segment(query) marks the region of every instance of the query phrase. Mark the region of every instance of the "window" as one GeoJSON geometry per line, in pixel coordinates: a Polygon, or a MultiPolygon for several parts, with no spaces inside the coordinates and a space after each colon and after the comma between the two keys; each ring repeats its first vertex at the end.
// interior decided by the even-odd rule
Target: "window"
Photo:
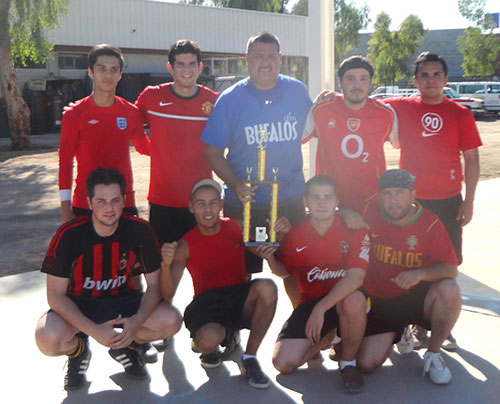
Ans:
{"type": "Polygon", "coordinates": [[[60,53],[58,61],[59,67],[61,69],[87,69],[88,65],[87,58],[87,54],[78,54],[60,53]]]}

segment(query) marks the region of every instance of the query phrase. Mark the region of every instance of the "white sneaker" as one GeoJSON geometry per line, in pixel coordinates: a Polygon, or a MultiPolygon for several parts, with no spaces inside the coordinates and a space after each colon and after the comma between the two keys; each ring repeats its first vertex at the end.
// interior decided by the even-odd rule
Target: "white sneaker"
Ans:
{"type": "Polygon", "coordinates": [[[415,344],[411,327],[411,325],[408,325],[405,329],[401,337],[400,341],[396,344],[398,350],[400,354],[408,354],[412,352],[414,348],[415,344]]]}
{"type": "Polygon", "coordinates": [[[440,354],[428,351],[424,355],[424,360],[423,377],[428,373],[431,381],[436,384],[441,385],[449,384],[452,378],[451,373],[440,354]]]}

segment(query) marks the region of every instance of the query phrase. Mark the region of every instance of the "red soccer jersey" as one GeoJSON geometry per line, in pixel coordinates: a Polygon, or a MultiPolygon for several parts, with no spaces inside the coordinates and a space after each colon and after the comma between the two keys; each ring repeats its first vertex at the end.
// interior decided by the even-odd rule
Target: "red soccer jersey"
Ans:
{"type": "Polygon", "coordinates": [[[393,130],[395,119],[394,113],[391,108],[369,97],[364,107],[359,110],[354,110],[348,107],[343,101],[343,96],[335,96],[330,100],[315,105],[310,111],[306,128],[308,135],[307,140],[313,136],[318,137],[318,146],[316,156],[316,174],[325,174],[334,180],[337,186],[340,205],[349,207],[362,214],[368,202],[376,196],[378,179],[386,167],[385,157],[383,147],[385,142],[389,140],[397,147],[397,130],[393,130]]]}
{"type": "Polygon", "coordinates": [[[431,268],[439,264],[449,264],[454,265],[458,264],[454,248],[444,226],[436,215],[417,204],[418,208],[413,217],[404,224],[396,225],[389,223],[383,216],[378,205],[372,207],[368,213],[366,219],[370,226],[370,237],[371,243],[369,269],[365,278],[364,287],[370,296],[380,298],[390,298],[405,294],[408,290],[399,288],[391,279],[395,278],[400,272],[413,270],[421,268],[431,268]]]}
{"type": "Polygon", "coordinates": [[[181,98],[173,92],[171,82],[156,86],[148,86],[139,96],[136,103],[143,113],[144,122],[149,122],[151,141],[153,145],[151,149],[151,173],[148,200],[155,204],[172,207],[187,207],[191,188],[198,180],[212,176],[211,168],[205,156],[206,144],[200,140],[201,135],[219,93],[202,86],[198,86],[199,92],[192,98],[181,98]]]}
{"type": "Polygon", "coordinates": [[[246,281],[245,256],[245,250],[242,244],[242,231],[238,225],[234,220],[227,218],[221,218],[221,227],[219,232],[213,236],[206,236],[200,233],[198,226],[187,233],[184,237],[188,244],[189,252],[189,258],[186,265],[189,272],[192,278],[195,296],[207,291],[218,288],[240,284],[246,281]]]}
{"type": "Polygon", "coordinates": [[[59,190],[71,190],[72,186],[73,164],[74,156],[77,161],[77,171],[76,182],[72,203],[74,207],[88,209],[85,183],[89,173],[98,167],[111,168],[121,172],[125,176],[126,182],[126,207],[135,206],[132,171],[130,156],[129,144],[131,140],[140,153],[150,155],[149,140],[143,131],[143,123],[141,114],[137,107],[120,97],[115,97],[115,103],[110,107],[99,107],[93,101],[92,96],[88,96],[69,108],[63,115],[59,151],[59,190]]]}
{"type": "Polygon", "coordinates": [[[426,104],[422,102],[421,97],[405,97],[385,100],[397,111],[401,151],[400,166],[416,176],[415,187],[418,198],[429,199],[443,199],[460,194],[463,176],[460,156],[461,152],[481,146],[482,144],[472,113],[467,108],[447,98],[437,105],[426,104]]]}
{"type": "Polygon", "coordinates": [[[366,270],[368,266],[370,244],[368,236],[364,230],[352,230],[347,228],[341,216],[336,215],[333,223],[329,230],[323,235],[319,234],[312,226],[308,218],[295,225],[284,238],[280,248],[279,260],[283,263],[287,270],[296,280],[301,292],[299,304],[325,296],[346,273],[351,268],[359,268],[366,270]]]}

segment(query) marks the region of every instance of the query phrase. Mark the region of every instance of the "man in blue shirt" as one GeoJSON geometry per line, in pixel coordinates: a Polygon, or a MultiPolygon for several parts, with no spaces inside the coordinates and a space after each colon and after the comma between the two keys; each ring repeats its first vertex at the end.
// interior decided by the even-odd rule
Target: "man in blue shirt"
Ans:
{"type": "MultiPolygon", "coordinates": [[[[279,40],[274,34],[262,32],[248,39],[246,59],[248,65],[249,77],[235,84],[223,92],[216,103],[201,139],[207,143],[207,157],[217,175],[225,182],[227,189],[225,200],[224,215],[238,220],[242,220],[242,203],[249,200],[255,201],[252,205],[252,223],[259,222],[258,226],[265,226],[265,218],[269,217],[270,187],[265,185],[249,187],[245,184],[248,174],[247,168],[251,168],[251,178],[256,179],[258,146],[263,136],[266,148],[266,180],[274,180],[273,168],[277,169],[276,177],[279,182],[279,216],[286,216],[293,225],[305,216],[302,200],[304,188],[304,178],[302,169],[301,136],[308,111],[312,103],[305,86],[296,79],[279,74],[282,57],[279,40]],[[227,147],[228,155],[223,156],[227,147]]],[[[247,272],[260,272],[261,263],[247,261],[247,272]]],[[[258,257],[252,256],[251,261],[258,257]]]]}

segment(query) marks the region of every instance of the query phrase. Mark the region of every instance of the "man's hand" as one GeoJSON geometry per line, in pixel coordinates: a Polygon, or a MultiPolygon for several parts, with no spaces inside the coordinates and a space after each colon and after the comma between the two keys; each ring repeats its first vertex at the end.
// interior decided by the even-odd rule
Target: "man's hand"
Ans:
{"type": "Polygon", "coordinates": [[[252,199],[255,194],[254,190],[258,187],[255,185],[248,187],[245,182],[241,182],[237,184],[235,191],[239,199],[242,203],[253,201],[253,199],[252,199]]]}
{"type": "Polygon", "coordinates": [[[283,236],[290,230],[292,226],[290,222],[286,217],[282,216],[276,220],[273,231],[274,230],[276,233],[280,233],[281,236],[283,236]]]}
{"type": "Polygon", "coordinates": [[[418,284],[421,280],[421,272],[418,270],[413,270],[409,271],[400,272],[396,277],[391,279],[396,285],[402,289],[408,289],[418,284]]]}
{"type": "Polygon", "coordinates": [[[96,341],[103,345],[108,347],[112,347],[114,339],[120,334],[118,330],[115,329],[115,326],[121,324],[121,314],[117,318],[113,319],[101,324],[97,325],[96,329],[91,335],[96,341]]]}
{"type": "Polygon", "coordinates": [[[370,229],[369,225],[366,223],[361,215],[351,209],[347,208],[343,208],[338,211],[344,219],[344,221],[349,229],[357,230],[363,228],[370,229]]]}
{"type": "Polygon", "coordinates": [[[306,324],[306,338],[310,341],[312,345],[319,343],[321,336],[321,331],[323,327],[324,321],[324,311],[318,308],[317,304],[312,311],[310,315],[306,324]]]}
{"type": "Polygon", "coordinates": [[[461,222],[462,227],[467,225],[471,220],[473,216],[473,201],[466,198],[461,204],[459,208],[456,220],[461,222]]]}
{"type": "Polygon", "coordinates": [[[321,93],[317,95],[313,102],[315,104],[316,104],[335,98],[336,94],[334,91],[330,90],[322,90],[321,93]]]}
{"type": "Polygon", "coordinates": [[[267,245],[260,245],[262,246],[254,247],[249,247],[249,250],[254,254],[263,259],[266,259],[267,261],[275,259],[274,255],[278,248],[276,247],[271,246],[267,245]]]}
{"type": "Polygon", "coordinates": [[[161,249],[162,261],[167,264],[170,265],[173,261],[174,256],[177,246],[177,242],[174,242],[170,243],[164,243],[161,249]]]}
{"type": "Polygon", "coordinates": [[[111,348],[113,349],[117,349],[129,346],[135,339],[140,328],[141,328],[142,324],[139,324],[136,319],[136,316],[126,317],[122,317],[119,314],[119,324],[121,324],[123,328],[122,332],[117,335],[113,338],[111,348]]]}
{"type": "Polygon", "coordinates": [[[63,224],[75,218],[76,217],[73,212],[72,210],[71,201],[62,201],[61,204],[61,218],[62,224],[63,224]]]}

